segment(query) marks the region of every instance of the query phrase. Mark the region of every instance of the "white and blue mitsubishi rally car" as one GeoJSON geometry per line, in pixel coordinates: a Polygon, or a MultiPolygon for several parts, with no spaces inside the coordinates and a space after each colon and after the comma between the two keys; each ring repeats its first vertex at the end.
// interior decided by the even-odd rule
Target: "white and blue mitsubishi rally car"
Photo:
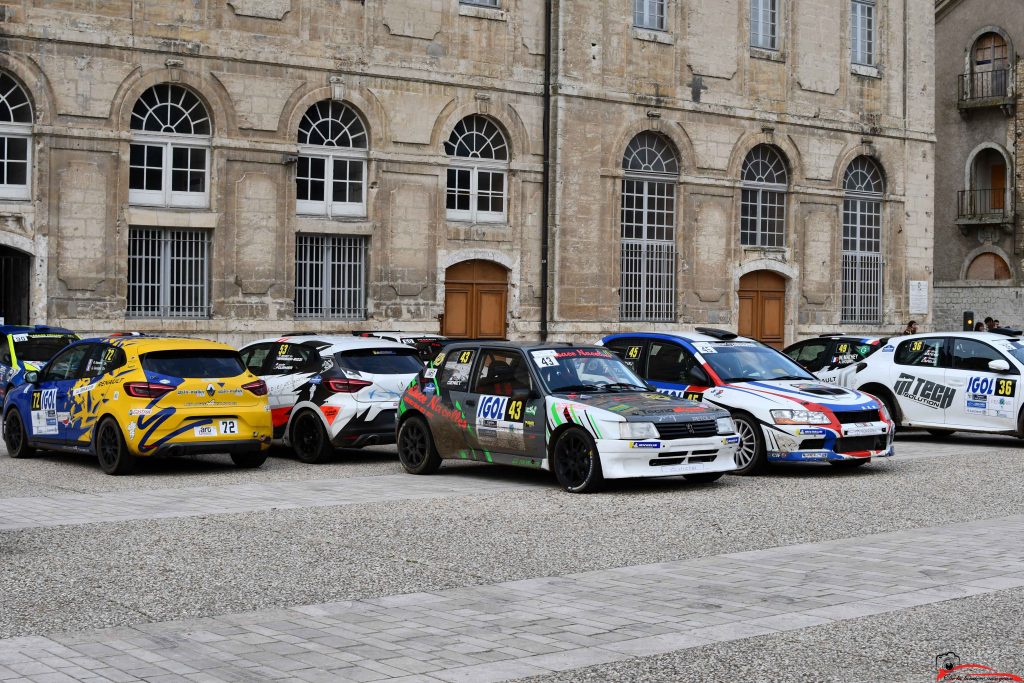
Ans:
{"type": "Polygon", "coordinates": [[[892,456],[894,425],[884,404],[874,397],[856,390],[823,383],[784,354],[757,341],[718,329],[699,328],[694,332],[664,333],[625,333],[606,336],[601,343],[625,360],[638,374],[662,392],[684,397],[730,411],[742,442],[736,456],[739,475],[762,471],[768,463],[819,461],[847,467],[862,466],[874,458],[892,456]]]}

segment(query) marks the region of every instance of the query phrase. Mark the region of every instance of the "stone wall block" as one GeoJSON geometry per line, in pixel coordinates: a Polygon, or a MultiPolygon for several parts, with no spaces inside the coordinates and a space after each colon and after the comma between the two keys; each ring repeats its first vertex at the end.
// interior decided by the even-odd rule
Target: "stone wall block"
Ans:
{"type": "Polygon", "coordinates": [[[57,173],[58,213],[56,249],[57,253],[57,276],[69,290],[94,290],[107,279],[106,268],[107,251],[106,246],[108,208],[107,199],[109,195],[106,177],[98,164],[76,160],[70,162],[57,173]]]}

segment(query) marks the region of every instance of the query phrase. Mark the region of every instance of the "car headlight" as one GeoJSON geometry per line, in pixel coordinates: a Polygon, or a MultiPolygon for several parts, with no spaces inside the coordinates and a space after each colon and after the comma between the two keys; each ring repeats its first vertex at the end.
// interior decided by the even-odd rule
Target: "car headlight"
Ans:
{"type": "Polygon", "coordinates": [[[635,440],[658,439],[660,436],[654,424],[649,422],[623,422],[619,424],[619,437],[623,440],[635,440]]]}
{"type": "Polygon", "coordinates": [[[775,424],[789,424],[794,425],[817,424],[829,424],[830,422],[828,415],[822,412],[802,410],[772,410],[771,415],[775,424]]]}
{"type": "Polygon", "coordinates": [[[716,420],[717,433],[721,435],[726,434],[732,434],[736,432],[735,424],[731,417],[721,417],[716,420]]]}

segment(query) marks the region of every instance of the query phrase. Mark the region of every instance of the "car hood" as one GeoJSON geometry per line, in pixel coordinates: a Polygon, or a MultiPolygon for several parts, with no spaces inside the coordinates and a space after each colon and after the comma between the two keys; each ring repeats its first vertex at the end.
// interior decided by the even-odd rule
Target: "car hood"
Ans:
{"type": "Polygon", "coordinates": [[[774,380],[772,381],[755,381],[735,383],[706,391],[705,396],[712,401],[721,398],[730,390],[751,396],[756,395],[772,403],[786,404],[799,403],[813,403],[835,409],[871,407],[865,404],[876,404],[873,398],[856,390],[825,383],[817,380],[774,380]]]}
{"type": "Polygon", "coordinates": [[[558,406],[571,403],[601,410],[622,417],[625,421],[636,422],[690,422],[727,417],[729,413],[724,410],[706,407],[692,401],[681,399],[655,392],[642,392],[644,393],[556,394],[549,397],[550,408],[560,413],[565,409],[558,406]]]}

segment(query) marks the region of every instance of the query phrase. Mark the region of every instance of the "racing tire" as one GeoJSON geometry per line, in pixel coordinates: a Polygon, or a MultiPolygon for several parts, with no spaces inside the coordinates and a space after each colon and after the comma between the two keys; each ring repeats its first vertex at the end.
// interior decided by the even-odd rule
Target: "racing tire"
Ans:
{"type": "Polygon", "coordinates": [[[242,469],[255,469],[260,467],[267,461],[268,454],[264,452],[257,452],[255,453],[245,453],[231,454],[231,458],[234,465],[242,469]]]}
{"type": "Polygon", "coordinates": [[[835,467],[842,469],[852,469],[861,467],[870,463],[872,458],[860,458],[858,459],[848,460],[830,461],[830,464],[835,467]]]}
{"type": "Polygon", "coordinates": [[[943,439],[949,438],[951,436],[955,433],[955,430],[943,429],[927,429],[926,431],[932,436],[936,438],[943,439]]]}
{"type": "Polygon", "coordinates": [[[296,416],[291,426],[291,447],[297,459],[305,464],[320,464],[325,462],[333,455],[334,450],[327,433],[319,416],[311,410],[306,410],[296,416]]]}
{"type": "Polygon", "coordinates": [[[28,437],[21,417],[16,409],[12,409],[8,413],[4,422],[4,431],[3,435],[9,457],[14,458],[25,458],[30,457],[36,453],[37,450],[28,445],[28,437]]]}
{"type": "Polygon", "coordinates": [[[106,418],[100,424],[95,434],[95,444],[94,449],[102,470],[109,475],[122,475],[129,474],[134,471],[137,465],[137,457],[130,453],[117,422],[112,418],[106,418]]]}
{"type": "Polygon", "coordinates": [[[397,439],[397,448],[400,462],[407,473],[418,475],[425,475],[434,473],[439,469],[442,460],[435,447],[429,427],[423,417],[413,416],[405,420],[400,427],[397,439]]]}
{"type": "Polygon", "coordinates": [[[689,482],[697,484],[706,484],[714,482],[721,478],[725,474],[722,472],[712,472],[708,473],[699,473],[687,475],[684,475],[684,479],[689,482]]]}
{"type": "Polygon", "coordinates": [[[564,490],[571,493],[589,493],[598,490],[604,482],[599,453],[593,440],[586,431],[575,427],[565,430],[554,444],[552,466],[557,480],[564,490]]]}
{"type": "Polygon", "coordinates": [[[752,475],[762,473],[767,467],[767,456],[765,442],[761,426],[750,414],[738,413],[733,416],[740,442],[736,452],[735,459],[738,468],[731,473],[739,475],[752,475]]]}

